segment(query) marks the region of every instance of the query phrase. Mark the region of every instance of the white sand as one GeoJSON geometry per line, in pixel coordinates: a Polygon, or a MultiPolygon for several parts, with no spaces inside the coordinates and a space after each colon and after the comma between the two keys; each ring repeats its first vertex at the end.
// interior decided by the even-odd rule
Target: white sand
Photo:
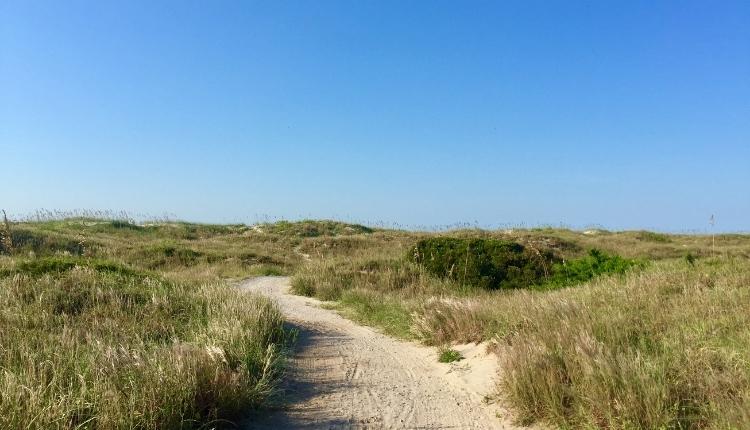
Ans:
{"type": "Polygon", "coordinates": [[[487,353],[484,345],[462,345],[455,347],[467,358],[452,364],[438,364],[436,349],[394,339],[341,317],[336,312],[321,308],[318,300],[288,294],[289,279],[285,277],[261,277],[244,282],[241,288],[270,296],[278,302],[288,321],[299,330],[298,345],[289,363],[289,372],[284,386],[289,402],[287,407],[244,423],[247,428],[278,429],[284,428],[327,429],[361,428],[386,429],[416,428],[425,429],[445,428],[466,429],[515,429],[500,406],[486,401],[484,396],[494,394],[497,371],[497,357],[487,353]]]}

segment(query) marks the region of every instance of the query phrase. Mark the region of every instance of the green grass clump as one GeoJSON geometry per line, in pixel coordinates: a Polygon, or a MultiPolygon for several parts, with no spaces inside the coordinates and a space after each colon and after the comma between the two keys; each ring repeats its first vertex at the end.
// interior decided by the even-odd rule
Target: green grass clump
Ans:
{"type": "Polygon", "coordinates": [[[548,266],[553,259],[550,252],[534,252],[520,244],[511,241],[492,239],[481,239],[441,237],[420,240],[407,256],[408,259],[422,266],[429,272],[437,276],[448,278],[466,284],[486,289],[507,289],[527,287],[540,282],[545,276],[548,266]]]}
{"type": "Polygon", "coordinates": [[[317,290],[314,280],[306,277],[301,277],[297,276],[292,279],[291,284],[291,291],[295,294],[310,297],[315,297],[317,290]]]}
{"type": "Polygon", "coordinates": [[[442,346],[438,351],[438,362],[443,363],[450,363],[462,360],[464,357],[458,351],[446,346],[442,346]]]}
{"type": "Polygon", "coordinates": [[[392,298],[384,297],[382,295],[365,290],[351,290],[342,294],[340,301],[336,307],[347,317],[366,325],[382,328],[386,334],[405,339],[410,339],[414,338],[411,328],[412,324],[412,316],[409,307],[392,298]]]}
{"type": "Polygon", "coordinates": [[[691,266],[693,266],[694,268],[696,261],[696,257],[691,253],[687,253],[684,257],[685,262],[691,266]]]}

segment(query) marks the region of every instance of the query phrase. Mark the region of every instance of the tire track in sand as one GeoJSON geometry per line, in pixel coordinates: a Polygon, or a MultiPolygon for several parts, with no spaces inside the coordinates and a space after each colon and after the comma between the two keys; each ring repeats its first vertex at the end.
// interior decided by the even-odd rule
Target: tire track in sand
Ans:
{"type": "MultiPolygon", "coordinates": [[[[509,421],[498,418],[497,413],[506,414],[496,405],[483,404],[482,399],[486,392],[481,392],[453,374],[456,368],[437,363],[434,349],[394,339],[343,318],[335,312],[321,308],[318,300],[289,294],[289,277],[259,277],[244,282],[240,288],[265,295],[277,301],[290,325],[299,331],[298,342],[288,364],[288,374],[284,383],[288,403],[286,407],[248,420],[243,427],[250,429],[476,429],[517,429],[509,421]]],[[[487,374],[485,378],[493,378],[494,374],[487,374]]]]}

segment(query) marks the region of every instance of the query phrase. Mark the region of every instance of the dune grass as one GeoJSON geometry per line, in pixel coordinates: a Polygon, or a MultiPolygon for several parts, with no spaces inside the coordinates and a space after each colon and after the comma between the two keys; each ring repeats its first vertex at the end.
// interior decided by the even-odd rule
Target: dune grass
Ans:
{"type": "Polygon", "coordinates": [[[564,428],[612,428],[623,429],[698,428],[731,429],[750,428],[750,298],[750,262],[734,260],[710,260],[692,268],[682,261],[667,263],[624,278],[603,278],[581,287],[542,294],[524,294],[498,298],[481,306],[494,308],[502,331],[504,381],[502,386],[523,422],[545,420],[564,428]]]}
{"type": "Polygon", "coordinates": [[[137,225],[126,221],[86,219],[64,219],[43,222],[17,223],[13,225],[12,234],[14,246],[13,255],[33,256],[56,255],[67,255],[115,260],[139,269],[159,272],[171,278],[183,276],[187,279],[217,279],[240,278],[261,274],[289,274],[301,259],[292,250],[299,240],[290,237],[260,233],[246,226],[238,225],[206,225],[177,222],[137,225]]]}
{"type": "Polygon", "coordinates": [[[750,429],[750,422],[750,235],[718,235],[713,249],[711,237],[643,232],[577,231],[553,229],[419,233],[368,228],[329,221],[222,226],[167,222],[137,225],[127,220],[80,219],[11,224],[3,233],[0,264],[0,427],[59,428],[184,428],[221,425],[266,402],[277,384],[286,338],[277,309],[263,298],[235,293],[223,281],[261,274],[293,274],[293,288],[296,293],[321,298],[348,317],[377,327],[394,336],[416,340],[448,350],[453,343],[491,341],[501,360],[500,398],[510,406],[520,423],[544,422],[558,428],[646,429],[750,429]],[[554,255],[546,286],[491,291],[449,276],[438,276],[405,256],[421,240],[440,236],[462,239],[498,239],[554,255]]]}
{"type": "Polygon", "coordinates": [[[711,237],[601,231],[582,233],[563,230],[541,229],[508,232],[460,231],[440,234],[460,238],[498,238],[548,250],[567,265],[546,287],[491,291],[446,277],[438,277],[403,256],[418,240],[434,235],[383,231],[357,237],[316,239],[301,246],[310,248],[313,260],[298,270],[292,285],[298,293],[335,301],[333,306],[352,319],[381,328],[388,334],[419,340],[447,351],[451,343],[491,341],[499,354],[503,376],[498,390],[520,423],[544,422],[558,428],[647,429],[750,429],[750,290],[750,236],[726,235],[717,241],[716,256],[712,258],[711,237]],[[592,253],[594,247],[605,251],[592,253]]]}
{"type": "Polygon", "coordinates": [[[234,419],[261,405],[274,390],[280,371],[281,350],[286,336],[278,309],[266,299],[239,293],[219,283],[173,283],[153,274],[136,271],[114,264],[67,258],[52,257],[26,261],[4,261],[7,275],[0,278],[0,414],[0,428],[189,428],[223,419],[234,419]]]}
{"type": "Polygon", "coordinates": [[[157,429],[232,427],[231,423],[266,405],[277,393],[285,350],[292,335],[283,329],[283,319],[275,304],[262,297],[238,292],[224,281],[256,274],[288,272],[297,259],[283,237],[254,237],[247,227],[198,225],[175,223],[146,226],[120,220],[66,219],[12,224],[0,260],[0,428],[59,429],[91,428],[104,429],[138,428],[157,429]]]}

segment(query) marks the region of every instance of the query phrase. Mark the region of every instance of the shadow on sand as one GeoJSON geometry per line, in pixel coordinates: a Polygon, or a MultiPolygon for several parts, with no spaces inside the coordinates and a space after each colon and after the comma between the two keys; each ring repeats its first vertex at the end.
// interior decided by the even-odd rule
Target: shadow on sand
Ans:
{"type": "MultiPolygon", "coordinates": [[[[241,423],[240,428],[265,430],[276,429],[346,429],[361,428],[351,418],[329,417],[330,411],[326,406],[316,408],[310,406],[308,401],[316,397],[327,398],[348,385],[348,381],[344,381],[322,378],[318,375],[306,375],[293,365],[288,368],[282,384],[280,398],[271,409],[256,411],[241,423]]],[[[297,340],[292,352],[294,356],[290,359],[292,365],[295,357],[304,356],[306,351],[313,345],[323,342],[337,342],[337,338],[345,337],[338,333],[320,330],[292,323],[286,323],[286,328],[298,331],[297,340]]],[[[316,357],[323,360],[327,357],[316,357]]]]}

